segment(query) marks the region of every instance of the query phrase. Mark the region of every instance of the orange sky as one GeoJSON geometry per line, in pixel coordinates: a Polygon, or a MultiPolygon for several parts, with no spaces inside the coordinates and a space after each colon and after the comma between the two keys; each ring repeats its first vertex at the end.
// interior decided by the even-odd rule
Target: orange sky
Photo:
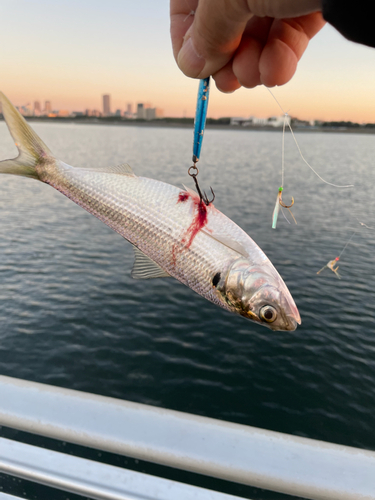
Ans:
{"type": "MultiPolygon", "coordinates": [[[[45,1],[7,0],[2,7],[1,52],[0,67],[1,71],[0,88],[17,106],[38,100],[51,100],[54,109],[79,110],[101,108],[101,95],[111,93],[112,109],[125,109],[127,103],[147,102],[164,109],[165,116],[193,116],[198,82],[181,75],[173,59],[169,36],[169,4],[167,0],[134,2],[114,1],[45,1]]],[[[375,122],[375,50],[347,41],[328,25],[314,38],[300,63],[295,77],[286,85],[272,90],[285,110],[302,119],[347,120],[362,122],[375,122]]],[[[212,87],[208,115],[212,117],[229,116],[256,116],[263,117],[279,114],[279,108],[265,88],[242,89],[232,94],[224,95],[212,87]]]]}

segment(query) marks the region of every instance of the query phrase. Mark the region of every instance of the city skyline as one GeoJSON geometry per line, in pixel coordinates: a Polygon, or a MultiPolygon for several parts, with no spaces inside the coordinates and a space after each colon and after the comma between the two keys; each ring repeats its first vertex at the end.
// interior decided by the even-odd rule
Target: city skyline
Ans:
{"type": "MultiPolygon", "coordinates": [[[[102,109],[77,109],[71,110],[54,108],[49,100],[44,101],[44,107],[42,107],[40,101],[33,101],[33,107],[30,102],[23,105],[14,104],[21,114],[27,117],[46,117],[50,118],[61,117],[65,118],[70,117],[74,118],[86,116],[87,117],[99,117],[103,118],[114,117],[118,117],[128,119],[139,119],[148,121],[163,118],[174,118],[178,119],[187,118],[194,118],[194,116],[187,117],[185,112],[179,116],[169,116],[164,114],[164,110],[160,108],[154,107],[148,102],[126,103],[123,108],[118,108],[113,112],[111,108],[111,94],[102,94],[100,97],[102,109]],[[133,104],[135,104],[134,109],[133,113],[133,104]]],[[[291,119],[300,126],[320,126],[324,123],[334,123],[343,125],[352,123],[352,125],[371,125],[375,124],[375,120],[357,122],[354,120],[339,120],[305,119],[293,114],[289,112],[284,113],[276,99],[272,93],[272,97],[277,104],[276,112],[271,115],[256,115],[220,116],[215,119],[228,119],[231,125],[282,126],[286,119],[289,124],[291,119]]],[[[0,106],[0,116],[1,114],[1,104],[0,106]]]]}
{"type": "MultiPolygon", "coordinates": [[[[156,3],[146,0],[141,4],[112,0],[110,15],[106,3],[99,0],[74,2],[70,0],[47,3],[39,0],[30,4],[19,0],[2,5],[2,17],[7,20],[0,33],[2,44],[1,89],[15,105],[21,106],[48,97],[55,109],[71,111],[102,110],[101,95],[111,94],[111,110],[126,109],[127,103],[151,102],[165,111],[163,115],[173,117],[194,117],[198,81],[183,76],[174,61],[170,44],[168,1],[162,0],[156,3]],[[37,25],[39,18],[43,18],[43,30],[30,31],[30,25],[37,25]]],[[[330,26],[326,26],[311,42],[300,62],[296,74],[288,84],[272,90],[282,107],[294,116],[307,120],[375,122],[375,101],[373,89],[375,78],[375,50],[346,40],[330,26]]],[[[252,116],[266,117],[279,114],[280,110],[272,97],[264,86],[253,89],[241,89],[232,94],[223,94],[216,89],[213,81],[207,117],[252,116]]]]}
{"type": "Polygon", "coordinates": [[[111,94],[104,94],[101,96],[102,102],[102,110],[96,109],[77,109],[71,110],[54,108],[50,100],[44,101],[44,108],[41,104],[41,101],[35,99],[32,106],[30,101],[22,105],[15,103],[13,103],[23,116],[41,116],[54,117],[79,116],[83,115],[91,117],[103,117],[118,116],[128,118],[134,118],[150,120],[163,117],[165,112],[160,108],[154,107],[148,102],[136,103],[136,112],[133,112],[133,103],[126,103],[125,108],[118,108],[113,112],[111,108],[111,94]]]}

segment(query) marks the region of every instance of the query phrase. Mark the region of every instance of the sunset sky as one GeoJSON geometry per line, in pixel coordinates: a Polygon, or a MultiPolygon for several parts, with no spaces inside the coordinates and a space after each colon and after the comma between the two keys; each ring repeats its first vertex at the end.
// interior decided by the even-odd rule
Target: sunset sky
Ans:
{"type": "MultiPolygon", "coordinates": [[[[29,102],[51,100],[53,109],[82,110],[88,108],[102,109],[102,94],[111,94],[113,112],[117,108],[124,110],[127,103],[148,102],[153,106],[163,108],[165,116],[193,116],[198,82],[184,76],[176,66],[172,53],[169,32],[169,0],[53,0],[2,0],[0,7],[1,24],[0,33],[0,89],[18,106],[29,102]]],[[[289,84],[272,89],[274,94],[290,115],[303,119],[346,120],[361,122],[375,122],[375,50],[347,41],[330,26],[326,26],[312,41],[300,62],[296,74],[289,84]]],[[[223,116],[253,116],[263,117],[279,114],[279,109],[265,88],[242,89],[226,96],[212,86],[208,116],[217,118],[223,116]]]]}

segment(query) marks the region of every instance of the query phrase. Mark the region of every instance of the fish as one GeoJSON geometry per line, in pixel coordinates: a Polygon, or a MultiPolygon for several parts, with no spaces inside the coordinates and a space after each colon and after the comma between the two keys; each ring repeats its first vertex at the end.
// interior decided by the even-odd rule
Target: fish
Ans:
{"type": "Polygon", "coordinates": [[[75,167],[63,162],[55,156],[7,98],[4,94],[0,92],[0,101],[4,118],[19,152],[17,158],[0,161],[0,173],[23,176],[43,182],[54,188],[113,229],[132,244],[135,252],[135,260],[131,275],[136,279],[145,279],[173,277],[215,305],[275,331],[294,331],[301,320],[297,307],[285,283],[266,255],[244,230],[221,212],[211,203],[207,206],[194,191],[186,187],[182,189],[158,180],[137,176],[128,164],[106,167],[75,167]]]}

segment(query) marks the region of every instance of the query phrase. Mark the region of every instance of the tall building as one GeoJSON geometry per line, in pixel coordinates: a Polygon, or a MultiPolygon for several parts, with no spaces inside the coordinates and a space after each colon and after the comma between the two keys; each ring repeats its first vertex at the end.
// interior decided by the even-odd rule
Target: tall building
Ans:
{"type": "Polygon", "coordinates": [[[146,116],[146,120],[151,120],[155,119],[156,115],[155,114],[155,108],[146,108],[145,112],[146,116]]]}
{"type": "Polygon", "coordinates": [[[52,111],[52,105],[50,101],[45,101],[45,106],[44,113],[47,114],[51,113],[52,111]]]}
{"type": "Polygon", "coordinates": [[[144,119],[146,118],[146,114],[144,104],[142,103],[138,103],[137,106],[137,119],[144,119]]]}
{"type": "Polygon", "coordinates": [[[41,105],[39,101],[35,101],[34,104],[34,114],[35,116],[39,116],[40,115],[42,110],[41,109],[41,105]]]}
{"type": "Polygon", "coordinates": [[[108,95],[103,95],[103,116],[108,116],[111,114],[110,107],[110,95],[106,94],[108,95]]]}
{"type": "Polygon", "coordinates": [[[128,103],[126,107],[126,111],[124,113],[124,117],[128,119],[130,119],[134,118],[132,104],[130,103],[128,103]]]}

